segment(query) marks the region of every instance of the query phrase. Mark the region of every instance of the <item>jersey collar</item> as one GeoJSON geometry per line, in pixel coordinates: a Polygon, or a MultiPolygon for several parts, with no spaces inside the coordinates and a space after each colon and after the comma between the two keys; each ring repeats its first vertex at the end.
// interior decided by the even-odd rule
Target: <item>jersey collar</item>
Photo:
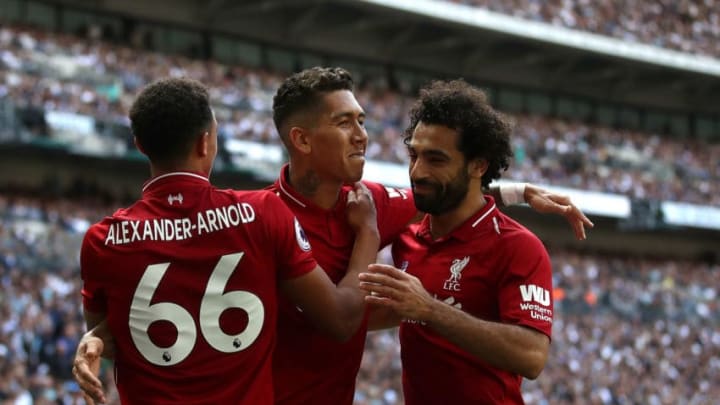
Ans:
{"type": "Polygon", "coordinates": [[[467,241],[484,234],[488,231],[499,232],[497,228],[497,221],[496,217],[499,212],[492,196],[484,195],[486,204],[478,211],[450,233],[433,241],[430,225],[430,215],[425,215],[416,233],[417,237],[429,244],[442,242],[452,238],[461,241],[467,241]]]}
{"type": "Polygon", "coordinates": [[[151,192],[167,184],[174,184],[180,182],[187,184],[191,184],[195,183],[209,185],[209,179],[205,176],[201,174],[192,172],[172,172],[154,177],[145,182],[142,188],[143,193],[151,192]]]}

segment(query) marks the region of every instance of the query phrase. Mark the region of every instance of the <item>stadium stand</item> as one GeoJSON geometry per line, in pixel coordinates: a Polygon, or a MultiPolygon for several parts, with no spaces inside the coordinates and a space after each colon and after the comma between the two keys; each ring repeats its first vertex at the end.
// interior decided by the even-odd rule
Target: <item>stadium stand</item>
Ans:
{"type": "Polygon", "coordinates": [[[659,1],[655,2],[641,1],[625,1],[615,0],[596,2],[578,0],[568,1],[541,1],[523,0],[510,2],[491,0],[447,0],[448,2],[473,6],[529,20],[545,22],[554,25],[596,33],[628,41],[644,43],[685,52],[704,54],[716,57],[720,56],[720,14],[713,1],[659,1]]]}
{"type": "MultiPolygon", "coordinates": [[[[152,35],[145,18],[113,6],[76,10],[60,1],[0,0],[0,295],[0,404],[69,404],[82,402],[70,374],[71,355],[84,328],[80,306],[78,256],[79,244],[87,226],[130,200],[146,173],[135,165],[142,159],[133,148],[126,112],[140,86],[165,75],[188,75],[209,84],[223,142],[217,169],[221,184],[257,188],[273,178],[284,159],[269,113],[272,95],[285,74],[307,63],[270,63],[273,48],[254,36],[237,43],[257,45],[264,63],[251,63],[232,54],[253,54],[238,44],[225,58],[218,42],[211,52],[191,41],[160,41],[173,35],[152,35]],[[55,24],[73,14],[92,17],[74,26],[55,24]]],[[[527,404],[712,404],[720,397],[720,334],[718,229],[702,231],[679,226],[618,221],[614,218],[592,217],[598,225],[584,245],[567,241],[565,225],[514,211],[545,240],[553,261],[556,308],[553,343],[547,367],[536,381],[524,382],[523,393],[527,404]]],[[[710,210],[720,206],[720,124],[711,118],[703,137],[700,124],[677,125],[670,117],[695,114],[641,107],[640,119],[612,99],[610,112],[578,102],[572,114],[563,114],[559,96],[549,108],[533,108],[530,95],[540,90],[506,92],[502,85],[490,85],[490,96],[517,121],[514,143],[516,159],[505,178],[630,197],[636,209],[662,200],[699,204],[710,210]],[[520,94],[518,103],[503,95],[520,94]]],[[[719,56],[720,18],[712,2],[516,1],[454,1],[526,19],[697,54],[719,56]]],[[[464,71],[421,72],[414,75],[387,74],[388,61],[380,56],[348,64],[359,79],[358,99],[368,112],[369,159],[403,165],[406,155],[399,138],[418,83],[428,77],[458,76],[464,71]]],[[[383,331],[369,334],[354,403],[361,405],[403,404],[397,332],[383,331]]],[[[283,9],[283,1],[266,6],[250,0],[240,11],[257,18],[259,9],[283,9]]],[[[103,377],[111,404],[118,404],[110,364],[104,364],[103,377]]],[[[380,17],[353,25],[361,34],[387,23],[380,17]]],[[[313,23],[311,11],[292,28],[296,34],[313,23]]],[[[338,64],[345,59],[329,56],[308,63],[338,64]]],[[[522,80],[518,74],[503,82],[513,90],[522,80]]],[[[387,251],[382,252],[378,261],[391,262],[387,251]]],[[[704,112],[718,113],[717,107],[703,105],[704,112]]],[[[209,9],[231,5],[214,0],[209,9]]],[[[695,223],[712,222],[710,216],[700,216],[695,223]]],[[[422,36],[410,26],[406,37],[422,36]]],[[[151,22],[160,18],[147,10],[151,22]]]]}
{"type": "MultiPolygon", "coordinates": [[[[88,153],[130,153],[134,152],[126,116],[130,102],[140,87],[155,78],[171,75],[187,75],[211,85],[219,123],[219,135],[227,141],[226,146],[238,151],[224,155],[233,163],[251,155],[240,150],[250,142],[273,145],[270,161],[277,167],[282,160],[279,141],[269,113],[272,96],[283,76],[266,71],[179,56],[140,51],[92,39],[9,27],[0,31],[3,52],[0,58],[0,97],[15,103],[16,121],[29,136],[67,143],[88,153]]],[[[667,133],[658,134],[536,115],[516,115],[517,128],[514,140],[517,159],[507,178],[647,198],[713,205],[720,205],[720,146],[672,138],[667,133]]],[[[405,125],[412,97],[371,83],[360,88],[358,99],[368,112],[368,131],[371,136],[368,158],[403,164],[406,154],[403,145],[398,140],[405,125]]]]}

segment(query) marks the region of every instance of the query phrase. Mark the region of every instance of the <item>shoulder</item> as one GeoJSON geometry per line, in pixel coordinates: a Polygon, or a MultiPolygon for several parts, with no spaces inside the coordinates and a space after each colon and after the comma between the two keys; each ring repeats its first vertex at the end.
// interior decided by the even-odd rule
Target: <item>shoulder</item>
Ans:
{"type": "Polygon", "coordinates": [[[532,252],[542,253],[546,254],[546,249],[540,238],[524,226],[503,213],[499,213],[500,223],[499,227],[501,244],[502,248],[508,251],[517,253],[528,254],[532,252]]]}
{"type": "Polygon", "coordinates": [[[216,190],[217,193],[238,202],[245,202],[260,205],[268,205],[273,206],[280,205],[284,206],[284,204],[276,192],[270,189],[254,190],[242,190],[226,189],[224,190],[216,190]]]}
{"type": "Polygon", "coordinates": [[[91,244],[103,235],[106,234],[112,222],[112,218],[107,216],[106,218],[90,226],[87,230],[84,236],[83,241],[83,245],[91,244]]]}
{"type": "Polygon", "coordinates": [[[363,180],[362,183],[372,192],[375,197],[380,196],[392,198],[395,197],[406,197],[406,193],[405,189],[401,188],[383,185],[383,184],[370,181],[363,180]]]}
{"type": "MultiPolygon", "coordinates": [[[[383,185],[379,183],[367,181],[362,182],[368,188],[372,195],[381,220],[391,219],[391,224],[393,224],[404,227],[417,212],[411,192],[405,189],[383,185]]],[[[392,233],[396,233],[395,229],[392,233]]]]}
{"type": "Polygon", "coordinates": [[[276,183],[271,184],[263,188],[261,191],[268,191],[274,193],[279,193],[280,191],[277,185],[277,181],[276,183]]]}
{"type": "Polygon", "coordinates": [[[112,216],[107,216],[99,222],[95,223],[88,228],[84,235],[81,248],[81,254],[86,255],[91,253],[100,251],[105,244],[113,224],[127,217],[127,208],[118,209],[112,216]]]}
{"type": "Polygon", "coordinates": [[[117,210],[110,215],[105,216],[104,218],[90,226],[86,232],[85,238],[91,238],[99,234],[104,234],[111,225],[116,222],[133,218],[133,213],[138,210],[138,205],[142,202],[138,201],[127,207],[118,208],[117,210]]]}

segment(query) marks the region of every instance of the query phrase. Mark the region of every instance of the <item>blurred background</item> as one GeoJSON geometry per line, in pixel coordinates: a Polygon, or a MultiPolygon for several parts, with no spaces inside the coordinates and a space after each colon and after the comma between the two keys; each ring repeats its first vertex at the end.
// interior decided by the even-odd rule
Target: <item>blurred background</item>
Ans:
{"type": "MultiPolygon", "coordinates": [[[[570,195],[596,225],[585,242],[576,241],[563,218],[541,216],[522,206],[505,209],[543,239],[553,261],[556,306],[551,356],[539,379],[522,384],[527,404],[716,404],[720,395],[720,77],[720,4],[713,0],[469,0],[463,1],[393,0],[205,0],[0,0],[0,367],[0,404],[82,404],[71,374],[72,356],[83,329],[78,260],[80,242],[87,226],[137,198],[148,171],[145,159],[134,149],[126,113],[139,88],[160,77],[187,75],[208,84],[219,125],[220,150],[212,180],[220,186],[258,189],[274,181],[285,157],[271,119],[271,99],[282,79],[290,73],[316,65],[346,67],[357,80],[357,98],[368,114],[367,179],[397,186],[407,185],[406,153],[400,138],[416,90],[431,79],[464,78],[486,90],[494,106],[514,118],[514,161],[502,180],[528,181],[570,195]]],[[[397,332],[370,332],[357,387],[356,404],[379,405],[403,404],[397,332]]],[[[116,401],[110,364],[105,364],[103,375],[111,400],[116,401]]],[[[378,259],[390,261],[387,250],[378,259]]]]}

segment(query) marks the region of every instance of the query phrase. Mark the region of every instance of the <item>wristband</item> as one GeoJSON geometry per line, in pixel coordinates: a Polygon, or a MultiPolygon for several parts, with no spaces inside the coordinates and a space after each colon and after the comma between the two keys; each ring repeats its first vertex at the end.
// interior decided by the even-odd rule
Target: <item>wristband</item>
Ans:
{"type": "Polygon", "coordinates": [[[503,184],[499,185],[499,190],[502,201],[505,206],[507,206],[525,203],[525,199],[524,194],[527,183],[512,183],[510,184],[503,184]]]}

